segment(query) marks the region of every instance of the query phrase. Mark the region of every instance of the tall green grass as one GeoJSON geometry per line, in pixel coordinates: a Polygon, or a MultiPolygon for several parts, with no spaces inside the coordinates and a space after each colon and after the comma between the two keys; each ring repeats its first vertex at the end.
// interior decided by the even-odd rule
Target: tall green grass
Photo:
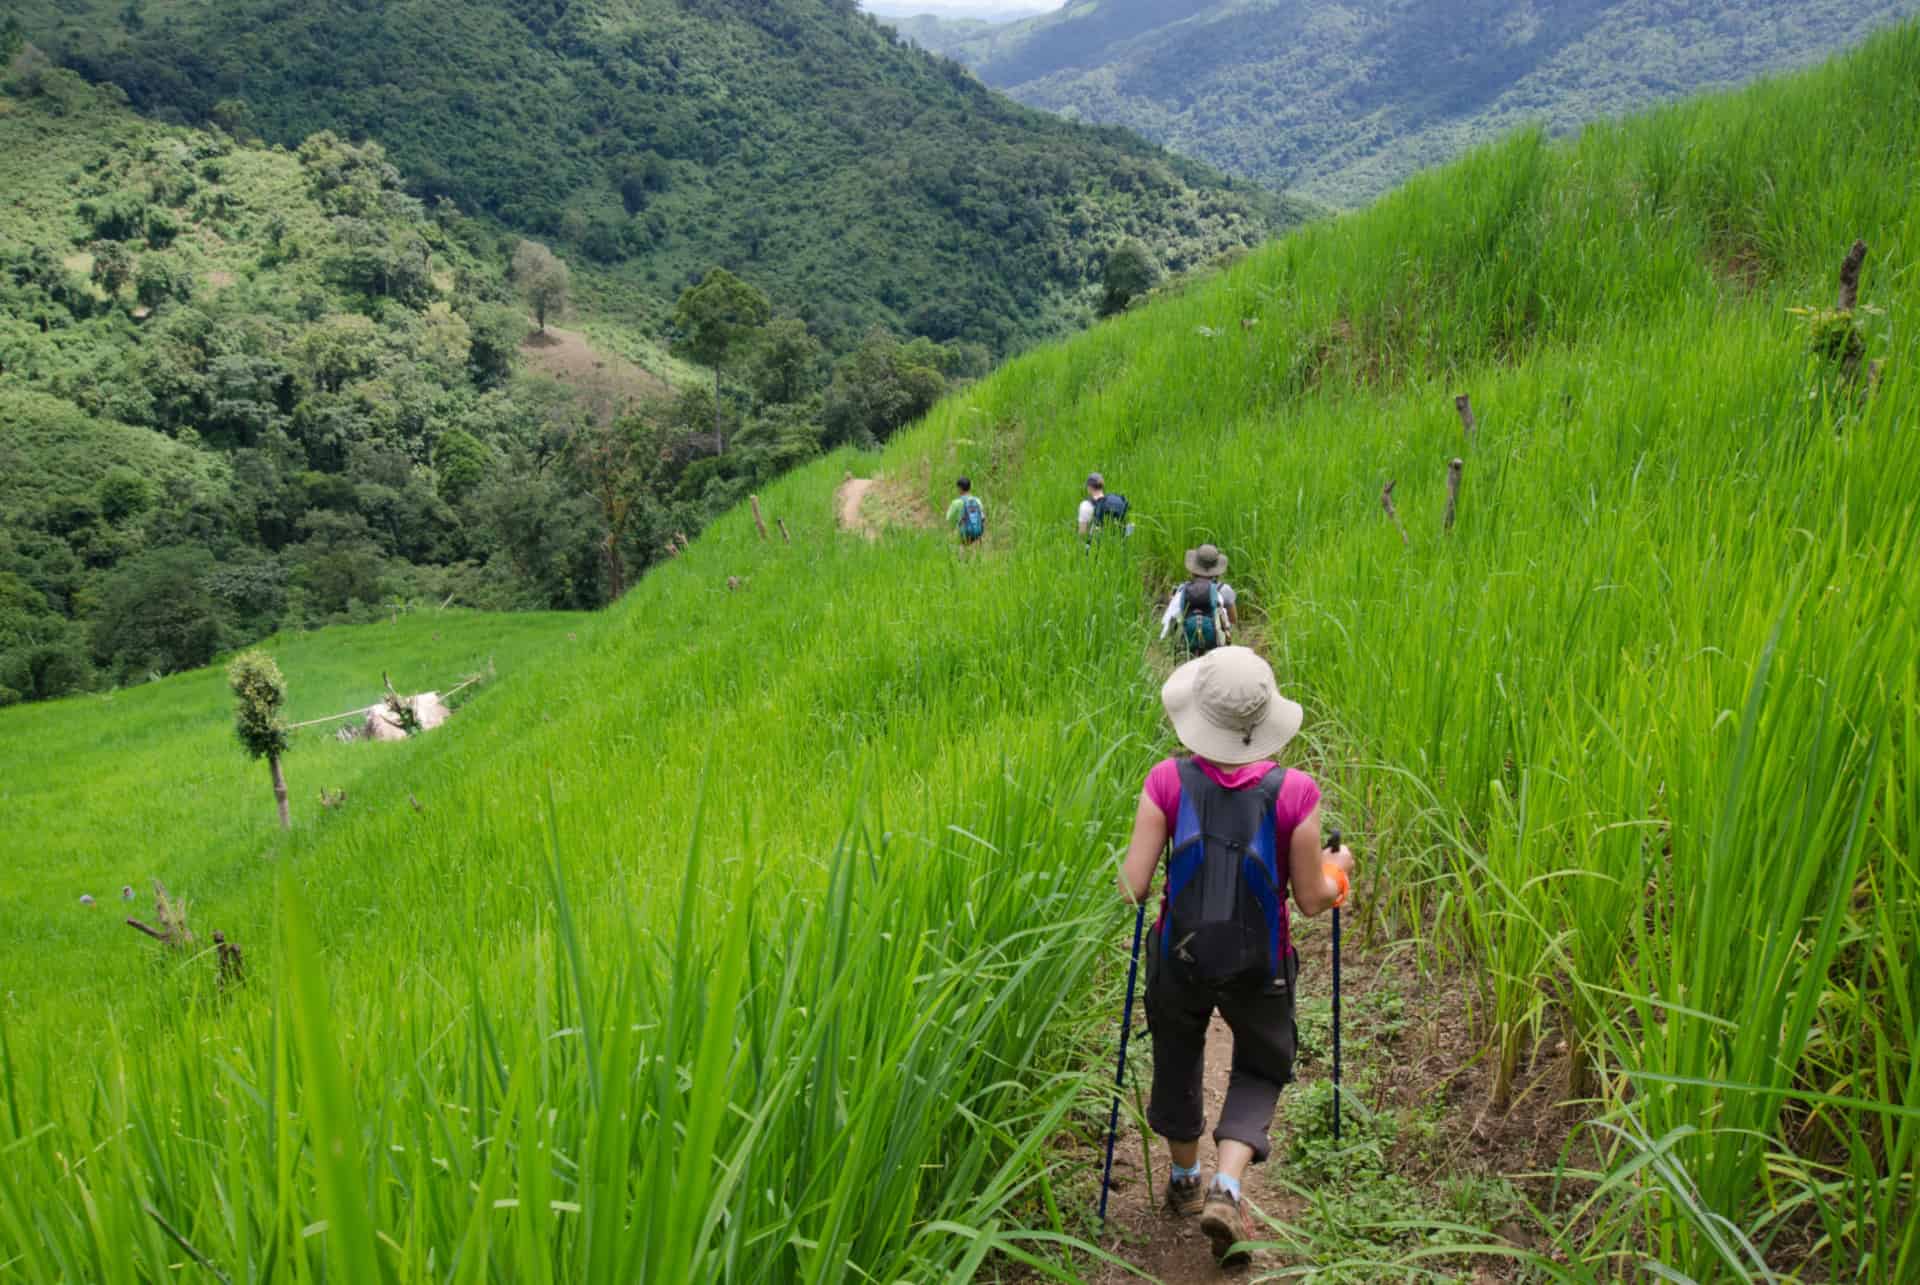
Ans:
{"type": "MultiPolygon", "coordinates": [[[[839,456],[764,495],[796,543],[763,545],[736,513],[542,665],[504,674],[487,698],[267,864],[236,848],[201,905],[252,944],[250,986],[219,995],[203,960],[100,1007],[91,1061],[61,1062],[67,1014],[8,1010],[0,1075],[0,1278],[138,1280],[201,1258],[232,1279],[935,1279],[1021,1259],[1071,1275],[1059,1238],[1084,1231],[1082,1036],[1100,956],[1121,934],[1108,875],[1142,768],[1168,746],[1156,702],[1149,611],[1197,538],[1223,545],[1255,631],[1311,718],[1300,751],[1336,785],[1328,805],[1365,844],[1375,932],[1422,931],[1432,1002],[1465,1006],[1506,1090],[1562,1038],[1604,1163],[1549,1227],[1567,1275],[1908,1279],[1915,1269],[1916,749],[1915,368],[1920,31],[1908,26],[1826,71],[1591,131],[1567,149],[1524,136],[1415,183],[1367,214],[1300,233],[1185,294],[1023,359],[941,408],[876,461],[839,456]],[[959,559],[940,534],[896,529],[876,545],[833,531],[831,492],[843,468],[876,466],[940,498],[950,473],[971,472],[994,520],[981,554],[959,559]],[[1862,297],[1888,310],[1869,354],[1889,363],[1871,399],[1838,388],[1786,307],[1830,301],[1837,262],[1855,235],[1872,244],[1862,297]],[[1085,550],[1070,532],[1079,479],[1095,467],[1135,503],[1137,537],[1085,550]],[[1460,520],[1442,534],[1445,463],[1466,460],[1460,520]],[[1413,542],[1405,549],[1377,505],[1389,478],[1413,542]],[[1464,442],[1451,399],[1470,391],[1482,430],[1464,442]]],[[[91,705],[65,704],[80,737],[109,725],[91,705]]]]}

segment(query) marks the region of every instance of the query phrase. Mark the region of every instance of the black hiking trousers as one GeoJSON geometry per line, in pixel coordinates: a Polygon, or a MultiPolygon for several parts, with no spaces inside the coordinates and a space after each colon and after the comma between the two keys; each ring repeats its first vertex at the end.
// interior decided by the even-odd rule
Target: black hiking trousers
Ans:
{"type": "Polygon", "coordinates": [[[1231,1139],[1252,1147],[1254,1163],[1266,1161],[1270,1151],[1269,1131],[1281,1089],[1292,1080],[1297,1038],[1294,991],[1298,968],[1297,956],[1290,955],[1280,978],[1219,988],[1183,982],[1160,956],[1157,927],[1147,940],[1146,1014],[1152,1044],[1153,1076],[1147,1118],[1152,1131],[1177,1143],[1199,1139],[1205,1124],[1203,1089],[1207,1030],[1213,1012],[1218,1010],[1234,1037],[1228,1090],[1212,1135],[1217,1143],[1231,1139]]]}

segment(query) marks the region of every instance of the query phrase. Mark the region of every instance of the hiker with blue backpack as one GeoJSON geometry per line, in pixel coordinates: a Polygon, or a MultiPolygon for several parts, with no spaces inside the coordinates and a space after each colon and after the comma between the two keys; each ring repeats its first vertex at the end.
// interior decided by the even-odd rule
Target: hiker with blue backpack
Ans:
{"type": "Polygon", "coordinates": [[[947,523],[955,527],[963,544],[972,544],[983,538],[985,527],[984,507],[978,497],[972,495],[970,477],[962,476],[956,481],[957,495],[950,503],[946,516],[947,523]]]}
{"type": "Polygon", "coordinates": [[[1090,542],[1095,534],[1113,532],[1130,536],[1133,532],[1133,524],[1126,519],[1130,506],[1124,496],[1106,491],[1102,474],[1095,472],[1089,475],[1086,482],[1087,497],[1079,504],[1077,518],[1079,535],[1090,542]]]}
{"type": "Polygon", "coordinates": [[[1146,776],[1118,883],[1129,903],[1143,903],[1164,853],[1167,871],[1160,912],[1147,940],[1145,1005],[1154,1066],[1147,1124],[1168,1143],[1172,1167],[1164,1204],[1176,1216],[1194,1216],[1223,1266],[1239,1265],[1250,1255],[1232,1248],[1255,1234],[1241,1185],[1248,1166],[1269,1158],[1271,1124],[1280,1091],[1294,1077],[1297,956],[1291,942],[1287,894],[1302,913],[1313,917],[1344,904],[1354,866],[1353,854],[1341,845],[1322,852],[1318,786],[1305,772],[1279,767],[1273,757],[1300,731],[1302,706],[1281,696],[1268,663],[1249,648],[1224,645],[1179,667],[1162,687],[1162,703],[1188,756],[1163,759],[1146,776]],[[1211,1183],[1202,1183],[1199,1140],[1205,1123],[1202,1092],[1207,1029],[1217,1010],[1233,1034],[1231,1075],[1215,1126],[1216,1168],[1211,1183]]]}
{"type": "Polygon", "coordinates": [[[1197,657],[1228,643],[1237,623],[1237,596],[1233,588],[1221,581],[1228,561],[1215,545],[1208,543],[1186,551],[1185,565],[1192,578],[1176,590],[1163,616],[1160,637],[1164,639],[1176,621],[1180,623],[1183,641],[1189,654],[1197,657]]]}

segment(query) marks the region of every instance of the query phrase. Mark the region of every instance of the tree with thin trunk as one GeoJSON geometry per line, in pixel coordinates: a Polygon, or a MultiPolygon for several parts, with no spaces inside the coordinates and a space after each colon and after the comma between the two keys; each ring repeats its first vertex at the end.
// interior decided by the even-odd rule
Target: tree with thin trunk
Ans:
{"type": "Polygon", "coordinates": [[[517,244],[512,257],[510,273],[536,317],[541,332],[545,333],[549,316],[557,318],[564,312],[567,305],[570,275],[567,265],[544,245],[528,240],[521,240],[517,244]]]}
{"type": "Polygon", "coordinates": [[[284,679],[272,659],[258,650],[242,653],[228,668],[229,684],[236,697],[235,727],[237,737],[249,757],[267,759],[282,830],[290,830],[288,795],[280,760],[289,747],[289,731],[282,712],[286,696],[284,679]]]}
{"type": "Polygon", "coordinates": [[[720,377],[723,364],[767,324],[771,308],[765,294],[725,269],[714,266],[698,284],[687,289],[680,295],[670,321],[682,352],[696,362],[714,371],[716,452],[724,454],[725,444],[721,423],[720,377]]]}

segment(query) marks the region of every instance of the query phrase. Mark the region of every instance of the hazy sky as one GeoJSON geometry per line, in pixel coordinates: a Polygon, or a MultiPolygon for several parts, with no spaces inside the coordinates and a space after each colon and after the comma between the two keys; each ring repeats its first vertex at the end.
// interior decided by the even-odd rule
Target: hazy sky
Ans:
{"type": "Polygon", "coordinates": [[[932,13],[947,16],[985,16],[1051,10],[1060,7],[1064,0],[863,0],[863,8],[877,12],[912,15],[922,13],[932,13]]]}

